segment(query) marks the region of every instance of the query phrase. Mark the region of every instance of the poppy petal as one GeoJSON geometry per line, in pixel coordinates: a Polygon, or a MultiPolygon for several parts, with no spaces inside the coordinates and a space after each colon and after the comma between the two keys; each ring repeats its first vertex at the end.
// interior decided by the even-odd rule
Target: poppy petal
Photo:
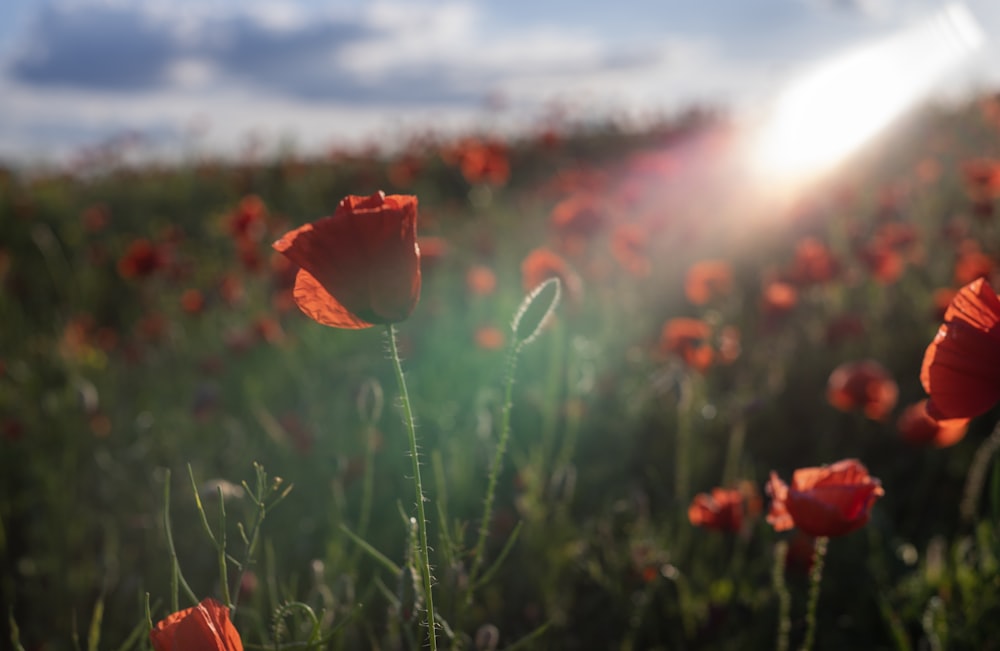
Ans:
{"type": "Polygon", "coordinates": [[[945,313],[945,322],[958,319],[966,322],[983,332],[992,333],[1000,323],[1000,299],[987,282],[985,278],[980,278],[961,288],[955,296],[945,313]]]}
{"type": "Polygon", "coordinates": [[[984,413],[1000,400],[1000,339],[963,320],[956,320],[942,325],[934,339],[926,350],[921,371],[921,382],[929,397],[928,412],[935,420],[973,417],[984,413]]]}
{"type": "Polygon", "coordinates": [[[205,600],[194,608],[192,613],[177,624],[174,642],[176,650],[195,651],[242,651],[242,644],[237,633],[229,620],[228,610],[218,602],[211,600],[205,600]]]}
{"type": "Polygon", "coordinates": [[[786,503],[788,498],[788,486],[780,479],[776,473],[772,472],[769,480],[766,486],[766,490],[772,499],[769,512],[766,517],[766,521],[772,525],[776,531],[784,531],[793,528],[795,524],[790,513],[788,512],[786,503]]]}
{"type": "Polygon", "coordinates": [[[335,299],[314,276],[304,269],[300,269],[297,275],[293,292],[293,300],[307,316],[321,324],[333,327],[351,329],[361,329],[371,327],[375,325],[360,318],[335,299]]]}

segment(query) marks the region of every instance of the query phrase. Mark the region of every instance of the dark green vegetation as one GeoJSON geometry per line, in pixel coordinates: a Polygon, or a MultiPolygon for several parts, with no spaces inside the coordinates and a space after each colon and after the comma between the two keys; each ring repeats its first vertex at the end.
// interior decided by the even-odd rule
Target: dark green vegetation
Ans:
{"type": "MultiPolygon", "coordinates": [[[[170,470],[172,536],[183,574],[197,597],[221,596],[218,556],[203,526],[186,467],[190,463],[210,525],[219,534],[217,480],[255,487],[254,462],[294,489],[266,518],[234,620],[248,648],[305,641],[311,625],[298,601],[320,614],[321,637],[329,649],[418,648],[411,573],[391,570],[406,565],[413,497],[405,430],[395,406],[396,386],[381,330],[339,331],[309,322],[287,301],[288,271],[272,268],[269,244],[287,229],[329,213],[343,196],[383,190],[419,196],[424,253],[422,298],[411,318],[397,327],[422,449],[435,574],[435,607],[451,629],[440,637],[442,648],[471,648],[481,626],[496,625],[502,649],[547,626],[521,649],[759,649],[777,644],[779,596],[772,582],[776,542],[793,540],[787,570],[793,648],[803,636],[807,577],[794,535],[775,533],[760,514],[739,534],[691,527],[686,510],[695,493],[747,479],[761,491],[769,473],[858,457],[886,488],[866,528],[830,542],[820,599],[816,649],[1000,649],[1000,474],[990,465],[968,518],[959,509],[972,460],[998,419],[997,409],[973,421],[965,439],[945,449],[909,445],[896,432],[896,416],[924,395],[918,380],[922,356],[939,323],[933,291],[962,284],[956,274],[976,245],[986,272],[1000,262],[995,198],[970,197],[962,166],[972,159],[1000,157],[1000,132],[977,104],[953,110],[922,110],[830,180],[781,210],[755,204],[724,162],[733,135],[713,120],[695,117],[636,134],[610,128],[508,145],[509,180],[463,176],[451,151],[416,142],[401,159],[366,155],[239,164],[195,163],[176,168],[128,167],[103,160],[75,175],[6,172],[0,178],[0,642],[5,647],[15,621],[25,649],[85,648],[100,603],[99,648],[144,648],[144,595],[149,592],[155,621],[171,610],[170,563],[163,520],[165,469],[170,470]],[[523,295],[522,260],[543,245],[562,256],[579,277],[578,292],[566,286],[556,320],[519,357],[508,447],[484,566],[489,568],[515,534],[504,561],[486,583],[470,591],[467,578],[503,404],[504,351],[477,346],[476,331],[489,325],[505,332],[523,295]],[[898,381],[899,403],[881,422],[829,405],[826,380],[839,363],[877,359],[898,381]],[[739,356],[698,373],[659,346],[662,324],[681,315],[707,321],[717,361],[725,325],[739,331],[739,356]],[[733,268],[732,289],[699,306],[684,297],[687,268],[701,259],[723,259],[733,268]],[[804,279],[794,273],[797,247],[809,236],[836,259],[832,273],[804,279]],[[793,279],[798,303],[777,313],[761,301],[770,279],[793,279]],[[566,224],[553,222],[552,208],[568,196],[587,196],[592,209],[566,224]],[[483,296],[470,290],[466,274],[478,264],[495,272],[496,290],[483,296]],[[886,223],[913,230],[913,240],[883,246],[886,223]],[[148,241],[146,255],[121,263],[138,240],[148,241]],[[245,233],[236,226],[240,210],[256,214],[245,233]],[[359,538],[389,559],[377,561],[359,538]]],[[[257,510],[246,496],[226,500],[228,549],[237,563],[245,560],[239,521],[249,536],[257,510]]]]}

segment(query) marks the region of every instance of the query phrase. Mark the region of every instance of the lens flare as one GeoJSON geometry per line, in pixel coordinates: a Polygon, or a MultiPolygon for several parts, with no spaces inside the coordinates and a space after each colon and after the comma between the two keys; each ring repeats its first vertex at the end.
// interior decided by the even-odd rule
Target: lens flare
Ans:
{"type": "Polygon", "coordinates": [[[752,165],[757,172],[772,182],[791,183],[810,179],[829,169],[863,144],[907,109],[928,96],[945,73],[953,70],[984,43],[985,37],[973,16],[963,4],[951,4],[910,28],[821,64],[790,85],[779,97],[773,111],[751,146],[752,165]]]}

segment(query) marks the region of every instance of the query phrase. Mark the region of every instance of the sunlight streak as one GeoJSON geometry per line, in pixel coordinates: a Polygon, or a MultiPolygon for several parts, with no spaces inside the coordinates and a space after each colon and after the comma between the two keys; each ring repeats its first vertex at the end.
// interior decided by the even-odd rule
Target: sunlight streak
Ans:
{"type": "Polygon", "coordinates": [[[908,29],[819,65],[787,88],[778,99],[773,112],[751,146],[750,154],[755,171],[770,181],[784,184],[802,182],[823,173],[863,144],[908,108],[928,96],[938,81],[984,43],[985,37],[971,13],[961,3],[953,3],[908,29]]]}

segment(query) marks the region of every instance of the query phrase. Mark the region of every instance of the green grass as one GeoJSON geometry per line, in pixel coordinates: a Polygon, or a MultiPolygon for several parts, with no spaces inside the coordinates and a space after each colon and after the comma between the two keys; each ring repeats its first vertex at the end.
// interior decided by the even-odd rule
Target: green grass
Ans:
{"type": "Polygon", "coordinates": [[[712,160],[720,150],[699,145],[717,121],[697,116],[632,134],[609,127],[570,132],[556,147],[528,141],[510,143],[511,180],[499,188],[471,184],[431,146],[411,152],[423,163],[410,186],[392,185],[388,157],[366,156],[321,161],[286,158],[261,164],[194,162],[174,168],[107,166],[71,175],[8,170],[0,176],[0,589],[2,639],[35,648],[148,648],[144,619],[148,593],[153,622],[190,602],[183,589],[174,597],[163,496],[169,480],[173,548],[182,574],[195,596],[221,598],[220,542],[234,602],[242,568],[248,577],[233,618],[247,648],[412,649],[421,647],[420,587],[414,559],[412,470],[394,375],[380,329],[348,332],[322,327],[279,305],[268,245],[286,230],[329,213],[343,196],[384,190],[419,196],[419,235],[444,237],[446,252],[424,262],[422,299],[410,319],[396,326],[420,446],[441,649],[476,649],[496,626],[500,649],[750,649],[778,647],[781,595],[790,595],[789,649],[805,637],[808,578],[790,534],[776,534],[760,515],[739,535],[691,527],[686,512],[693,494],[742,479],[762,489],[771,469],[787,479],[793,469],[856,456],[886,488],[866,528],[830,542],[817,613],[815,649],[1000,649],[999,473],[990,461],[977,508],[964,520],[959,510],[972,461],[1000,415],[995,410],[974,420],[965,439],[947,449],[916,448],[900,440],[894,422],[903,407],[922,398],[919,363],[938,325],[931,292],[953,285],[959,228],[998,264],[997,219],[975,217],[962,181],[962,162],[1000,155],[1000,132],[973,106],[920,110],[795,205],[766,216],[712,160]],[[518,357],[509,416],[510,438],[499,473],[478,582],[470,580],[490,474],[505,416],[505,351],[476,346],[476,329],[491,325],[506,332],[524,295],[521,262],[541,245],[560,252],[583,280],[579,297],[565,291],[554,320],[518,357]],[[899,404],[882,423],[835,410],[826,400],[826,378],[840,362],[876,358],[899,384],[899,404]],[[680,315],[740,330],[740,355],[699,374],[657,348],[663,322],[680,315]],[[761,309],[763,283],[786,270],[805,235],[827,244],[842,265],[833,282],[800,288],[799,303],[780,319],[761,309]],[[918,234],[898,281],[880,284],[857,253],[886,222],[912,225],[918,234]],[[691,262],[724,258],[734,267],[734,290],[703,307],[684,299],[684,277],[691,262]],[[263,266],[245,269],[225,220],[250,193],[267,206],[266,229],[252,240],[263,266]],[[596,193],[603,222],[569,241],[549,223],[552,206],[572,191],[596,193]],[[122,278],[117,261],[137,237],[162,245],[167,264],[146,279],[122,278]],[[635,277],[612,254],[616,226],[640,224],[651,274],[635,277]],[[253,464],[292,490],[266,517],[247,556],[263,496],[253,464]],[[498,278],[495,293],[477,297],[466,288],[466,271],[474,264],[490,266],[498,278]],[[830,344],[827,326],[847,313],[860,316],[865,334],[830,344]],[[212,479],[247,488],[221,505],[215,484],[195,495],[187,465],[200,489],[212,479]],[[583,169],[603,178],[558,190],[553,179],[583,169]],[[185,313],[180,296],[190,288],[205,294],[204,312],[185,313]],[[108,226],[89,230],[82,213],[96,205],[108,212],[108,226]],[[774,580],[775,548],[790,543],[783,585],[774,580]],[[916,166],[931,157],[941,166],[938,179],[921,181],[916,166]],[[666,153],[674,167],[654,170],[635,161],[666,153]],[[261,318],[280,326],[270,338],[260,336],[261,318]],[[222,289],[236,281],[243,291],[235,301],[222,289]]]}

